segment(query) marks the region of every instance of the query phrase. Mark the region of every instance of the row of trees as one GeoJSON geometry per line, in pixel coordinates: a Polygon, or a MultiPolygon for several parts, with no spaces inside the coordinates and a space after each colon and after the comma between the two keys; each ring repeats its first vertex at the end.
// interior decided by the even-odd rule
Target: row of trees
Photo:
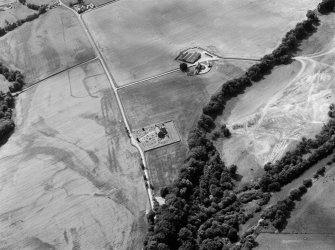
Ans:
{"type": "Polygon", "coordinates": [[[280,160],[274,163],[269,163],[264,166],[266,173],[261,179],[259,183],[260,186],[263,191],[279,191],[282,187],[298,177],[305,171],[322,159],[333,153],[335,145],[335,119],[330,119],[327,124],[324,125],[321,132],[313,139],[309,139],[303,138],[294,150],[286,153],[280,160]],[[309,154],[307,158],[304,155],[309,154]]]}
{"type": "MultiPolygon", "coordinates": [[[[25,18],[24,19],[20,19],[13,23],[10,23],[6,21],[6,23],[5,27],[0,27],[0,37],[4,36],[5,35],[9,32],[24,24],[24,23],[32,21],[38,18],[41,14],[45,13],[47,9],[47,5],[42,5],[40,6],[32,4],[27,4],[28,8],[30,5],[34,11],[36,7],[38,12],[31,15],[29,15],[25,18]]],[[[22,0],[19,2],[21,2],[22,0]]],[[[24,0],[23,2],[25,2],[24,0]]]]}
{"type": "Polygon", "coordinates": [[[270,73],[273,68],[277,65],[290,63],[293,55],[301,41],[306,38],[312,33],[316,31],[316,27],[319,23],[319,19],[316,13],[311,10],[307,12],[307,19],[297,24],[295,28],[289,31],[282,40],[281,44],[270,54],[264,56],[260,61],[260,62],[250,67],[244,76],[227,82],[223,85],[221,91],[212,96],[209,103],[203,108],[203,114],[209,116],[214,119],[221,114],[225,107],[226,101],[238,95],[246,88],[252,85],[252,81],[256,82],[262,79],[265,75],[270,73]]]}
{"type": "MultiPolygon", "coordinates": [[[[203,250],[208,249],[215,250],[233,248],[240,249],[241,246],[233,246],[234,242],[238,240],[238,232],[239,224],[245,222],[247,217],[244,213],[241,202],[234,190],[234,180],[237,168],[230,170],[223,163],[218,152],[209,138],[209,134],[215,127],[214,119],[224,110],[226,101],[243,92],[246,87],[251,86],[252,81],[257,81],[270,72],[274,66],[290,62],[293,54],[301,40],[305,38],[314,31],[319,20],[315,12],[309,11],[306,20],[287,33],[280,46],[269,55],[264,56],[259,63],[251,67],[244,76],[227,82],[222,87],[221,91],[213,96],[208,104],[203,108],[203,112],[195,128],[189,133],[188,142],[189,151],[177,179],[172,185],[161,190],[161,195],[165,200],[165,204],[160,206],[150,213],[148,217],[149,224],[148,233],[144,243],[145,249],[149,250],[160,249],[177,249],[188,250],[199,249],[203,250]]],[[[265,203],[269,201],[269,196],[266,192],[265,195],[255,195],[265,203]]],[[[255,242],[250,239],[244,243],[250,246],[255,242]]]]}
{"type": "Polygon", "coordinates": [[[318,6],[318,11],[323,14],[327,14],[334,11],[335,5],[335,1],[333,0],[323,0],[318,6]]]}
{"type": "Polygon", "coordinates": [[[289,195],[286,199],[279,201],[274,205],[265,210],[262,214],[262,218],[266,220],[270,221],[273,226],[280,231],[284,229],[287,223],[287,219],[289,218],[291,213],[295,207],[295,201],[299,201],[303,195],[308,191],[306,190],[312,186],[312,180],[310,179],[306,179],[308,180],[304,180],[302,185],[295,189],[291,190],[289,195]]]}

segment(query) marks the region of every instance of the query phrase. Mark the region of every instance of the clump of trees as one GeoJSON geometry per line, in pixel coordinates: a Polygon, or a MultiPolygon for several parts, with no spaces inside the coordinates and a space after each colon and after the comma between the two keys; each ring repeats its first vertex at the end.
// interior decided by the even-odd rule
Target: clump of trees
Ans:
{"type": "Polygon", "coordinates": [[[186,63],[181,63],[180,66],[180,70],[183,72],[187,72],[188,71],[188,67],[186,63]]]}
{"type": "Polygon", "coordinates": [[[331,104],[329,107],[328,117],[329,116],[331,118],[335,118],[335,104],[331,104]]]}
{"type": "MultiPolygon", "coordinates": [[[[296,164],[305,163],[304,159],[288,154],[274,168],[270,163],[267,167],[267,173],[258,186],[263,194],[257,192],[242,199],[238,198],[234,189],[234,181],[232,172],[236,172],[236,168],[228,169],[222,161],[219,154],[208,136],[215,128],[215,119],[224,109],[227,101],[241,93],[255,81],[259,81],[277,65],[289,63],[300,42],[316,30],[319,20],[315,12],[309,11],[307,15],[307,20],[297,24],[295,28],[289,31],[283,39],[281,44],[270,54],[263,57],[259,63],[251,67],[242,77],[226,82],[218,93],[212,96],[208,104],[203,108],[203,112],[196,126],[189,134],[187,143],[189,150],[185,160],[182,166],[177,180],[170,186],[161,189],[161,196],[165,199],[165,203],[157,208],[149,214],[148,219],[149,224],[147,236],[144,243],[144,249],[222,249],[226,249],[238,240],[238,229],[240,224],[245,222],[249,217],[242,208],[242,201],[246,202],[251,199],[260,199],[259,206],[267,204],[271,196],[268,190],[279,190],[281,186],[287,183],[300,173],[305,167],[300,166],[291,172],[290,168],[296,164]]],[[[283,219],[290,215],[285,211],[291,211],[295,203],[289,198],[265,213],[264,217],[273,219],[278,227],[283,223],[283,219]]],[[[318,145],[327,139],[330,129],[325,129],[316,142],[308,140],[308,145],[318,145]]],[[[319,156],[310,157],[308,164],[312,164],[329,149],[313,146],[319,156]]],[[[305,152],[309,150],[304,140],[298,148],[296,152],[305,152]]],[[[249,241],[244,241],[247,247],[255,244],[251,236],[249,241]]]]}
{"type": "Polygon", "coordinates": [[[324,176],[326,168],[324,167],[320,167],[322,168],[318,169],[316,173],[315,173],[313,177],[316,178],[317,178],[321,175],[322,176],[324,176]]]}
{"type": "Polygon", "coordinates": [[[285,227],[287,223],[287,219],[289,218],[291,213],[295,207],[295,201],[299,201],[304,194],[307,193],[308,187],[309,189],[312,185],[312,181],[311,179],[308,179],[304,180],[302,185],[301,185],[297,188],[291,190],[289,196],[285,199],[280,201],[276,204],[265,210],[262,214],[262,218],[263,218],[270,221],[275,228],[279,230],[283,230],[285,227]]]}
{"type": "Polygon", "coordinates": [[[0,37],[4,36],[5,35],[9,32],[24,24],[24,23],[32,21],[36,19],[42,14],[46,13],[48,5],[43,5],[39,6],[34,4],[26,4],[26,1],[24,0],[20,0],[20,4],[21,3],[34,10],[37,10],[38,12],[31,15],[28,15],[26,18],[17,20],[16,22],[10,23],[6,21],[6,23],[5,27],[0,27],[0,37]]]}
{"type": "Polygon", "coordinates": [[[305,171],[322,159],[333,153],[335,145],[335,119],[330,119],[327,124],[324,125],[321,132],[313,139],[302,138],[301,142],[297,146],[295,150],[286,153],[280,160],[273,164],[269,163],[264,166],[266,173],[260,180],[259,184],[263,191],[279,191],[281,187],[287,184],[299,176],[305,171]],[[303,157],[309,152],[309,156],[307,159],[303,157]]]}
{"type": "Polygon", "coordinates": [[[203,114],[210,116],[214,119],[221,114],[225,107],[227,101],[241,93],[254,82],[260,81],[265,75],[270,73],[275,66],[290,63],[295,52],[301,41],[317,30],[316,29],[317,25],[319,25],[319,19],[315,11],[308,11],[306,15],[307,19],[297,24],[296,27],[287,32],[280,45],[271,53],[261,58],[259,63],[255,64],[249,68],[244,76],[233,80],[228,81],[222,86],[221,91],[212,96],[208,104],[203,109],[203,114]]]}
{"type": "Polygon", "coordinates": [[[0,74],[1,74],[5,77],[7,81],[11,82],[12,84],[13,85],[9,86],[9,91],[12,92],[16,92],[22,90],[22,88],[25,84],[24,77],[22,73],[20,71],[16,70],[15,71],[11,70],[0,62],[0,74]]]}
{"type": "Polygon", "coordinates": [[[9,87],[10,92],[4,93],[0,90],[0,145],[3,144],[8,137],[14,129],[15,125],[12,119],[12,115],[14,107],[15,102],[11,92],[21,91],[25,83],[24,78],[21,72],[16,70],[15,71],[11,70],[0,62],[0,73],[5,77],[7,81],[11,82],[11,85],[9,87]]]}
{"type": "Polygon", "coordinates": [[[335,9],[335,1],[333,0],[323,0],[318,6],[318,11],[322,14],[328,14],[334,11],[335,9]]]}
{"type": "Polygon", "coordinates": [[[7,92],[6,94],[1,91],[0,92],[0,146],[8,136],[13,130],[15,126],[13,121],[11,120],[14,106],[14,99],[10,92],[7,92]]]}

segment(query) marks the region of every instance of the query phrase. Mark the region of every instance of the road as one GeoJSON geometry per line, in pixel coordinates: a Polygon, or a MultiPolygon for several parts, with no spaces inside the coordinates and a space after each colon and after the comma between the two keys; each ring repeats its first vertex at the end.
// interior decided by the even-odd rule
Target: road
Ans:
{"type": "MultiPolygon", "coordinates": [[[[118,90],[124,88],[132,86],[143,82],[149,80],[158,78],[175,72],[180,69],[173,69],[163,73],[144,79],[140,80],[118,87],[118,86],[113,76],[109,70],[100,50],[99,49],[91,34],[82,18],[82,14],[78,14],[76,11],[65,4],[60,0],[59,1],[60,5],[69,10],[77,16],[80,24],[84,30],[88,39],[96,54],[95,58],[90,59],[66,69],[62,70],[36,82],[27,88],[15,94],[16,96],[30,89],[45,80],[58,74],[79,66],[90,62],[95,60],[99,60],[104,70],[109,82],[111,89],[115,95],[122,118],[124,124],[129,133],[131,144],[139,151],[144,168],[144,174],[147,180],[148,188],[147,186],[147,191],[151,207],[153,209],[153,198],[150,180],[148,170],[148,166],[146,161],[144,152],[135,138],[132,133],[127,119],[126,114],[118,93],[118,90]]],[[[227,58],[219,56],[217,57],[224,60],[240,60],[255,61],[259,61],[259,59],[249,58],[227,58]]],[[[112,4],[119,0],[115,0],[93,9],[89,9],[90,12],[107,5],[112,4]]]]}
{"type": "Polygon", "coordinates": [[[97,45],[82,18],[82,14],[78,14],[76,11],[69,7],[60,0],[60,5],[68,9],[74,13],[78,17],[79,21],[87,36],[89,40],[91,45],[94,49],[96,53],[97,57],[101,64],[109,81],[110,86],[113,91],[115,96],[122,116],[123,122],[129,133],[131,143],[139,152],[141,156],[142,162],[144,166],[144,173],[146,177],[148,185],[147,190],[151,208],[153,208],[153,198],[150,180],[146,161],[144,153],[137,141],[131,132],[130,126],[126,116],[125,111],[117,91],[117,85],[114,78],[110,72],[102,55],[97,45]]]}

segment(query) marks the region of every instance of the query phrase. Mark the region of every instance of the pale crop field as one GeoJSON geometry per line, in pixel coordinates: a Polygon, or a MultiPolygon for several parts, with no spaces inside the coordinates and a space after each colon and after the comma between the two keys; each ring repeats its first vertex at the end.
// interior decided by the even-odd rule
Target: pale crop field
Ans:
{"type": "Polygon", "coordinates": [[[180,72],[176,72],[160,78],[147,81],[125,88],[119,90],[120,96],[132,129],[138,129],[156,123],[172,120],[181,138],[181,142],[159,148],[145,153],[149,164],[149,170],[154,187],[158,191],[160,187],[170,184],[177,177],[179,166],[185,158],[187,150],[186,140],[189,131],[197,121],[202,111],[203,106],[208,102],[210,96],[220,87],[223,82],[239,75],[243,74],[244,70],[250,63],[246,62],[230,63],[226,62],[224,64],[220,62],[214,66],[212,70],[207,74],[190,77],[180,72]]]}
{"type": "Polygon", "coordinates": [[[91,46],[82,27],[81,27],[77,18],[71,11],[62,7],[58,7],[41,16],[36,20],[26,23],[13,31],[0,38],[0,52],[2,61],[11,68],[20,70],[24,74],[29,85],[43,79],[48,76],[88,60],[95,57],[94,51],[91,46]]]}
{"type": "MultiPolygon", "coordinates": [[[[332,166],[328,167],[325,176],[320,176],[313,184],[313,185],[297,204],[295,210],[291,214],[286,227],[283,233],[301,233],[326,235],[333,234],[335,227],[335,221],[334,212],[335,202],[333,198],[335,194],[334,186],[335,182],[335,174],[334,163],[332,166]]],[[[333,248],[335,246],[334,242],[333,248]]]]}
{"type": "Polygon", "coordinates": [[[160,1],[146,0],[139,2],[135,0],[122,0],[83,15],[83,17],[95,39],[101,49],[109,67],[118,85],[122,85],[156,75],[178,67],[178,63],[174,60],[180,51],[190,47],[199,46],[214,52],[222,56],[247,57],[260,57],[269,52],[279,43],[284,34],[298,22],[303,19],[308,9],[316,7],[318,0],[280,1],[255,0],[249,1],[242,1],[230,0],[226,1],[212,0],[205,1],[195,0],[164,0],[160,1]]]}
{"type": "Polygon", "coordinates": [[[87,249],[138,249],[142,247],[144,234],[146,230],[145,213],[149,206],[140,166],[140,157],[138,151],[130,145],[115,98],[111,91],[109,83],[99,62],[95,61],[54,76],[44,81],[20,95],[17,100],[16,119],[17,129],[10,139],[0,150],[0,236],[0,245],[2,249],[87,249]]]}

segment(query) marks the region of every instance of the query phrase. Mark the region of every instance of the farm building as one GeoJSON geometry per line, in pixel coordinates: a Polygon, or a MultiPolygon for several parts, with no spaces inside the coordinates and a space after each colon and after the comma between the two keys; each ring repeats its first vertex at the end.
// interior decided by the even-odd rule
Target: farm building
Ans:
{"type": "Polygon", "coordinates": [[[195,51],[184,51],[186,52],[181,52],[177,59],[181,61],[185,61],[184,62],[193,64],[198,61],[201,57],[201,54],[199,52],[195,51]]]}

